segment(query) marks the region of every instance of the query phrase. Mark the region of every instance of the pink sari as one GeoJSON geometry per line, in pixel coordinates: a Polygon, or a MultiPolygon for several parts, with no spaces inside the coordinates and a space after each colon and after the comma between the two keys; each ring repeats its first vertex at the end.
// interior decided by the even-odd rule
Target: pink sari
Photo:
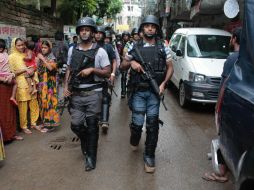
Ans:
{"type": "Polygon", "coordinates": [[[13,75],[10,70],[10,67],[8,63],[8,54],[5,52],[1,53],[0,54],[0,77],[7,77],[11,75],[13,75]]]}

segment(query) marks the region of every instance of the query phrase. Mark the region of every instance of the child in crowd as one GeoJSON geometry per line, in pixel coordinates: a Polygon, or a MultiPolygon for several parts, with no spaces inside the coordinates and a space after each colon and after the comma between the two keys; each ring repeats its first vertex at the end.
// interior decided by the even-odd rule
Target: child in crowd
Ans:
{"type": "Polygon", "coordinates": [[[38,81],[38,75],[36,71],[37,70],[36,57],[35,52],[34,54],[35,44],[33,41],[27,41],[26,44],[26,57],[24,59],[25,62],[27,67],[29,68],[33,68],[34,72],[30,75],[27,75],[26,78],[27,81],[30,89],[30,93],[33,95],[37,92],[36,85],[36,84],[38,81]]]}
{"type": "Polygon", "coordinates": [[[4,40],[2,39],[0,39],[0,77],[5,80],[0,80],[3,81],[5,82],[3,83],[13,84],[13,88],[11,97],[10,98],[11,103],[17,106],[17,102],[15,96],[16,96],[17,86],[16,82],[14,78],[15,78],[15,74],[10,71],[10,67],[8,61],[8,55],[6,51],[6,44],[4,40]]]}

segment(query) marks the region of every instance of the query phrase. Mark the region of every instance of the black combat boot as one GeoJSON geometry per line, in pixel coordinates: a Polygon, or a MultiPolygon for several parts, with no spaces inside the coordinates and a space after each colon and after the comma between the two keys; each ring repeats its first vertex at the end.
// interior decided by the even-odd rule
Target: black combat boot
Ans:
{"type": "Polygon", "coordinates": [[[121,98],[125,98],[126,94],[126,87],[127,73],[125,70],[124,72],[120,73],[122,74],[121,81],[121,98]]]}
{"type": "Polygon", "coordinates": [[[146,137],[145,148],[144,157],[145,167],[145,171],[148,173],[154,173],[155,169],[155,152],[158,140],[158,135],[159,131],[158,120],[158,118],[156,122],[156,118],[147,118],[147,123],[146,132],[147,136],[146,137]]]}
{"type": "Polygon", "coordinates": [[[110,94],[106,91],[108,90],[107,88],[105,92],[103,92],[102,104],[101,119],[100,125],[102,129],[102,132],[105,134],[107,134],[109,126],[109,110],[110,106],[111,98],[110,94]]]}
{"type": "Polygon", "coordinates": [[[82,137],[80,138],[81,146],[81,150],[84,156],[85,156],[87,151],[86,140],[87,137],[82,137]]]}
{"type": "Polygon", "coordinates": [[[97,152],[98,140],[99,136],[98,119],[95,117],[89,117],[86,119],[87,125],[87,130],[86,147],[86,154],[85,165],[85,169],[86,171],[90,171],[96,168],[97,152]]]}
{"type": "Polygon", "coordinates": [[[81,144],[81,150],[84,156],[86,153],[86,137],[87,139],[86,134],[87,136],[86,131],[86,126],[84,125],[75,125],[71,124],[71,128],[74,133],[79,137],[81,144]]]}
{"type": "Polygon", "coordinates": [[[130,137],[130,143],[133,150],[134,151],[138,149],[138,145],[141,138],[142,132],[142,126],[138,126],[132,123],[130,125],[131,136],[130,137]]]}

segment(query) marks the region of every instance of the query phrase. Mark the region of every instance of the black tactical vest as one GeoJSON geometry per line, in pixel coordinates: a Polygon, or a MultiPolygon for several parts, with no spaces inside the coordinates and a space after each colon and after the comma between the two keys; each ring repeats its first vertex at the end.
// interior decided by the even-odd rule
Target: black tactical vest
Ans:
{"type": "MultiPolygon", "coordinates": [[[[164,47],[161,41],[157,41],[155,45],[156,46],[144,47],[143,41],[139,41],[134,45],[133,49],[130,53],[135,61],[140,62],[140,61],[134,50],[134,48],[138,48],[146,64],[149,64],[149,66],[153,71],[152,75],[153,77],[157,82],[159,86],[162,83],[165,78],[166,70],[166,54],[164,48],[164,47]]],[[[138,73],[133,70],[131,70],[131,74],[130,78],[133,85],[141,83],[144,83],[149,82],[143,79],[141,73],[138,73]]]]}
{"type": "Polygon", "coordinates": [[[71,80],[70,82],[72,86],[78,88],[79,85],[82,84],[93,84],[97,83],[94,79],[94,74],[92,74],[86,77],[77,76],[77,75],[81,70],[89,68],[94,68],[95,66],[95,57],[99,48],[97,45],[98,44],[93,44],[93,48],[86,51],[80,50],[79,51],[78,46],[73,48],[72,54],[70,67],[71,71],[71,80]]]}

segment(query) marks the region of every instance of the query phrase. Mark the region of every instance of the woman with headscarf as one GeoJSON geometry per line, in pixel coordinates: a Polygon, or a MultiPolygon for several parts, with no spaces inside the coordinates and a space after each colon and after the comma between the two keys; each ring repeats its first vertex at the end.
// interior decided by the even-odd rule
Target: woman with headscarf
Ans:
{"type": "Polygon", "coordinates": [[[48,129],[50,131],[54,130],[60,123],[59,122],[58,104],[57,89],[56,81],[57,69],[56,59],[52,52],[52,45],[50,41],[42,41],[41,46],[41,54],[38,54],[39,61],[38,66],[39,84],[38,91],[39,95],[40,113],[41,118],[44,128],[48,129]]]}
{"type": "Polygon", "coordinates": [[[16,108],[14,105],[18,104],[17,103],[15,99],[16,91],[16,86],[14,80],[15,75],[11,72],[10,67],[8,61],[8,55],[6,51],[6,45],[4,40],[0,38],[0,108],[1,112],[0,117],[0,128],[2,129],[3,141],[22,140],[24,139],[20,136],[16,135],[16,108]],[[12,102],[13,104],[10,103],[12,102]]]}
{"type": "Polygon", "coordinates": [[[27,123],[27,119],[28,105],[30,109],[31,128],[37,129],[41,132],[46,132],[38,126],[37,127],[37,122],[39,115],[39,108],[37,98],[37,94],[33,94],[33,95],[30,93],[29,86],[25,77],[28,74],[30,74],[35,71],[31,68],[26,67],[24,60],[25,56],[26,56],[25,51],[25,46],[24,42],[25,41],[20,38],[15,38],[12,40],[11,49],[11,53],[9,57],[9,63],[12,71],[15,75],[16,77],[16,81],[18,86],[16,95],[16,99],[18,103],[19,114],[20,120],[20,126],[24,133],[28,134],[32,133],[30,129],[28,129],[27,123]]]}

